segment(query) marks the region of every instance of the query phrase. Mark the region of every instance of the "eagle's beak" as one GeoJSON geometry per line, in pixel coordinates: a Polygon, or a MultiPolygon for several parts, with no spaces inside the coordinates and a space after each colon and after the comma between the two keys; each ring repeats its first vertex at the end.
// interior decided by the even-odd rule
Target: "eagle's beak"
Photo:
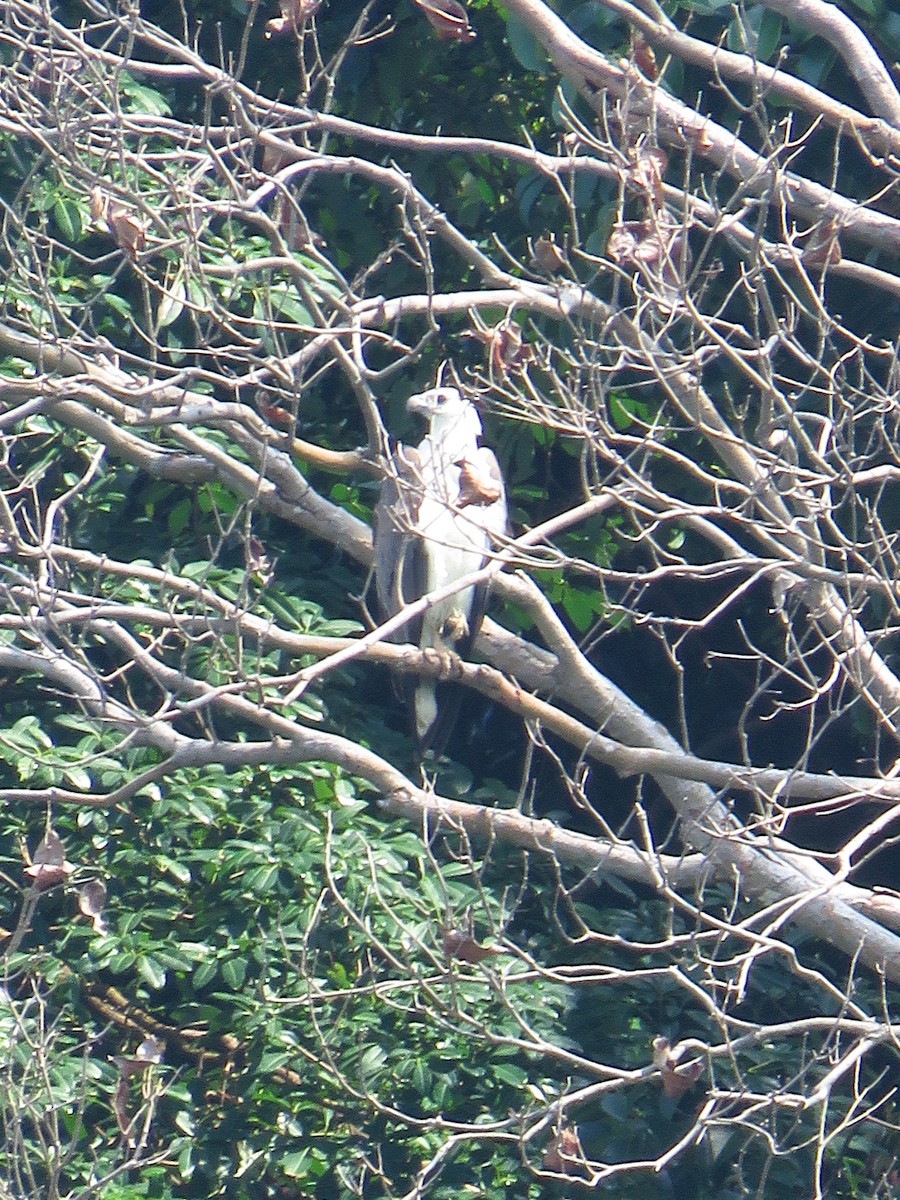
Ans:
{"type": "Polygon", "coordinates": [[[432,393],[427,392],[410,396],[407,402],[407,411],[411,413],[416,413],[422,415],[430,416],[434,410],[434,397],[432,393]]]}

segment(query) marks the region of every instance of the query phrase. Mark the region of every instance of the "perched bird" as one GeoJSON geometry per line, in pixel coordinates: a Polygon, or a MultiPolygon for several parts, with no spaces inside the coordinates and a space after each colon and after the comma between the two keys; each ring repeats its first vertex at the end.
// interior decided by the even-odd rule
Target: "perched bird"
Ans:
{"type": "MultiPolygon", "coordinates": [[[[479,569],[486,561],[493,541],[507,530],[507,510],[502,476],[494,452],[478,444],[483,429],[475,406],[454,387],[437,387],[408,399],[408,410],[427,418],[430,431],[417,447],[396,447],[375,514],[374,550],[376,591],[383,614],[392,616],[420,597],[445,587],[479,569]]],[[[435,604],[407,625],[400,636],[420,646],[465,657],[469,653],[483,618],[487,596],[487,585],[463,588],[435,604]]],[[[424,678],[415,684],[413,703],[416,733],[421,749],[441,752],[449,735],[462,695],[457,691],[456,703],[436,681],[424,678]]]]}

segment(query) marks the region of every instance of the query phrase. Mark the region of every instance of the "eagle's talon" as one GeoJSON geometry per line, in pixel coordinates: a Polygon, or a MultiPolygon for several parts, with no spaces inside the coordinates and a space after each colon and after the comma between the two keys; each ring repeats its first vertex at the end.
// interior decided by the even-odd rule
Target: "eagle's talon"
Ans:
{"type": "Polygon", "coordinates": [[[460,678],[462,674],[463,660],[456,654],[449,650],[433,647],[425,651],[427,661],[438,669],[434,679],[443,682],[460,678]]]}
{"type": "Polygon", "coordinates": [[[466,638],[469,633],[469,625],[465,615],[457,611],[448,615],[442,624],[440,630],[440,636],[445,640],[455,645],[466,638]]]}

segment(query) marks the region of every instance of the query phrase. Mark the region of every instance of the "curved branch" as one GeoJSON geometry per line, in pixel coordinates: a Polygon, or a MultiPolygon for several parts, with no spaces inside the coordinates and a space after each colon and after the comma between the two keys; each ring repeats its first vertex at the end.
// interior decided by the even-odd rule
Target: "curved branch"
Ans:
{"type": "Polygon", "coordinates": [[[632,112],[657,126],[664,144],[690,150],[693,154],[705,158],[734,179],[739,180],[746,193],[771,203],[788,213],[801,215],[814,224],[825,218],[833,220],[842,231],[896,255],[898,242],[897,219],[879,213],[782,167],[776,155],[770,158],[755,152],[741,140],[700,113],[642,79],[635,71],[613,64],[583,41],[541,0],[508,0],[508,7],[546,49],[559,71],[576,85],[601,116],[608,96],[628,103],[632,112]]]}

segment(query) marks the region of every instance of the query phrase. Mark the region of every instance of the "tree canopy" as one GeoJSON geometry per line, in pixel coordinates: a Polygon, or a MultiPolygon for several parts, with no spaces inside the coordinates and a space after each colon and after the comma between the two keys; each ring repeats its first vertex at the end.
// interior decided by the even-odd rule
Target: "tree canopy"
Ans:
{"type": "Polygon", "coordinates": [[[0,11],[0,423],[2,908],[0,1199],[575,1196],[600,1187],[623,1197],[892,1196],[897,1184],[900,895],[895,889],[900,721],[898,550],[900,18],[883,0],[556,0],[235,0],[7,2],[0,11]],[[505,475],[511,520],[477,579],[490,585],[490,613],[466,661],[405,641],[432,596],[383,623],[371,593],[372,513],[397,445],[421,438],[405,402],[440,382],[474,400],[505,475]],[[445,755],[420,764],[399,678],[454,682],[465,698],[445,755]]]}

